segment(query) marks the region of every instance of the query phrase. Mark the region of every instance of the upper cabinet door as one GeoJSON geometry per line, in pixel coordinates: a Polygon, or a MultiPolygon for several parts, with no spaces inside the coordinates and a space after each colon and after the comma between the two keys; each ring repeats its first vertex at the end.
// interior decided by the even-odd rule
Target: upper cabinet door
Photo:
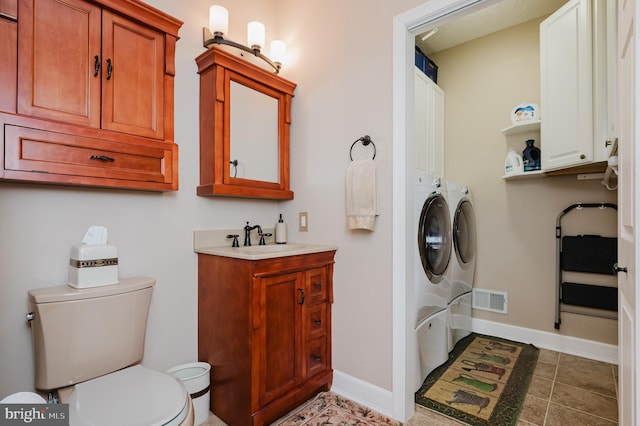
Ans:
{"type": "Polygon", "coordinates": [[[164,90],[164,35],[104,10],[103,15],[103,27],[102,50],[103,54],[102,87],[102,127],[105,129],[159,139],[163,138],[164,124],[163,120],[164,90]]]}
{"type": "Polygon", "coordinates": [[[416,151],[416,169],[425,172],[444,178],[445,170],[444,123],[444,91],[417,68],[414,68],[415,77],[416,151]]]}
{"type": "Polygon", "coordinates": [[[25,0],[19,2],[19,37],[20,43],[18,55],[18,113],[94,127],[100,127],[100,68],[101,51],[100,49],[101,15],[100,8],[81,0],[25,0]]]}
{"type": "Polygon", "coordinates": [[[591,0],[571,0],[540,24],[541,110],[542,169],[548,170],[586,163],[593,161],[593,134],[592,27],[591,0]]]}

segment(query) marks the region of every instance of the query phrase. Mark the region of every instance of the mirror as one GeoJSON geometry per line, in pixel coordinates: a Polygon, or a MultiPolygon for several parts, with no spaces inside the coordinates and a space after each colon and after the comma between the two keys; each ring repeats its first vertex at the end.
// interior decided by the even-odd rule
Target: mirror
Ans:
{"type": "Polygon", "coordinates": [[[278,141],[278,108],[277,99],[251,89],[234,81],[231,81],[230,96],[230,155],[231,166],[229,176],[275,183],[279,182],[278,141]]]}
{"type": "Polygon", "coordinates": [[[200,76],[200,183],[196,194],[203,196],[225,196],[270,199],[293,199],[293,193],[290,189],[289,174],[289,131],[291,123],[291,103],[296,85],[240,57],[235,56],[218,46],[212,46],[196,59],[200,76]]]}

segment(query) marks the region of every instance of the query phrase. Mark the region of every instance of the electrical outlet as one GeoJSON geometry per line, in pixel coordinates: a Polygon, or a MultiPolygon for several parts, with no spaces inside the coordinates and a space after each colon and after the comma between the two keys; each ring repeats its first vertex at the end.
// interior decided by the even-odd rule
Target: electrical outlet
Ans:
{"type": "Polygon", "coordinates": [[[299,231],[303,232],[307,232],[308,230],[308,213],[306,212],[299,212],[299,231]]]}

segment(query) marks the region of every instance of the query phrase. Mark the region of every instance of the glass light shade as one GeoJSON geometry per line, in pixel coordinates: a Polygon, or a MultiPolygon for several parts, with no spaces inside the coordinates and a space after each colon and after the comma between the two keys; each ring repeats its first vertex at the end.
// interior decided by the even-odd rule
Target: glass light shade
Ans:
{"type": "Polygon", "coordinates": [[[209,29],[212,34],[220,33],[224,36],[228,31],[228,10],[222,6],[216,5],[210,6],[209,17],[209,29]]]}
{"type": "Polygon", "coordinates": [[[270,47],[270,58],[274,63],[283,64],[286,56],[286,42],[279,40],[272,40],[270,47]]]}
{"type": "Polygon", "coordinates": [[[265,26],[261,23],[256,21],[252,21],[248,23],[248,44],[251,48],[255,48],[262,49],[265,43],[265,26]]]}

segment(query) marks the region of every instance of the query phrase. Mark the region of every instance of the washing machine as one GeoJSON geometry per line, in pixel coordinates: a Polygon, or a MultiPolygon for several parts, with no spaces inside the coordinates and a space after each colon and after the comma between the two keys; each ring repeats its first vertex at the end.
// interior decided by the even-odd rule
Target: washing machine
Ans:
{"type": "Polygon", "coordinates": [[[472,292],[474,281],[477,245],[476,240],[476,221],[471,191],[468,186],[457,182],[449,181],[446,183],[452,223],[452,235],[453,247],[448,275],[451,287],[448,304],[449,318],[449,350],[453,349],[456,343],[471,332],[471,316],[472,292]]]}
{"type": "Polygon", "coordinates": [[[452,256],[451,213],[447,199],[448,195],[445,182],[441,178],[425,172],[416,172],[415,183],[415,238],[414,261],[415,265],[414,278],[414,300],[416,352],[416,391],[421,386],[425,378],[432,370],[446,361],[448,357],[448,306],[452,290],[448,272],[450,261],[452,256]]]}

